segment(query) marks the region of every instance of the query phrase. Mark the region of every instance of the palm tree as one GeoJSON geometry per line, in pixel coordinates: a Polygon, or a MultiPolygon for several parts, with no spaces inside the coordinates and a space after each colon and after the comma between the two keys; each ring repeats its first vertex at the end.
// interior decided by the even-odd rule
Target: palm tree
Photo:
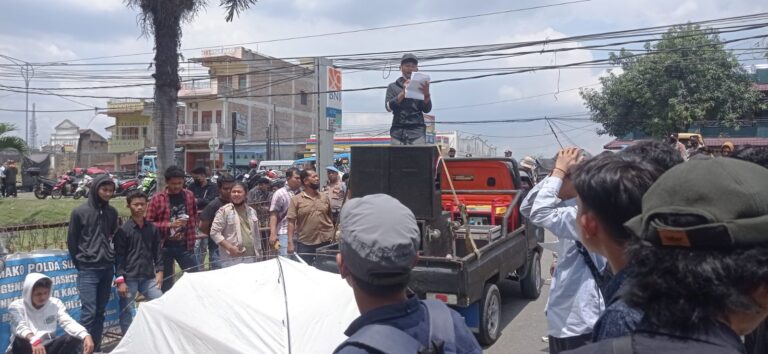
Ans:
{"type": "Polygon", "coordinates": [[[17,150],[20,152],[24,152],[27,151],[27,144],[22,138],[14,136],[3,136],[3,135],[16,129],[15,125],[8,123],[0,123],[0,150],[9,148],[17,150]]]}
{"type": "MultiPolygon", "coordinates": [[[[180,87],[180,79],[178,73],[178,64],[180,41],[182,34],[181,23],[186,22],[191,22],[200,10],[207,6],[208,0],[124,0],[125,4],[140,11],[139,21],[144,35],[153,34],[155,45],[155,56],[154,60],[155,72],[155,106],[153,118],[157,143],[158,169],[162,171],[173,163],[177,124],[177,109],[178,91],[180,87]]],[[[258,0],[220,0],[220,5],[226,9],[226,21],[230,21],[243,10],[249,8],[251,4],[255,4],[258,0]]],[[[164,188],[164,179],[158,177],[159,189],[164,188]]]]}

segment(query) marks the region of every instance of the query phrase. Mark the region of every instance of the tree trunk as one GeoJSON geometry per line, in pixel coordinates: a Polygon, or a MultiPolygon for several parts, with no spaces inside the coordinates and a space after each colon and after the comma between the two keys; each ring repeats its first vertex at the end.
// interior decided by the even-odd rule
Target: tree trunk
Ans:
{"type": "Polygon", "coordinates": [[[181,17],[180,10],[175,6],[164,6],[162,1],[157,1],[154,10],[158,10],[152,18],[154,30],[155,44],[155,104],[153,118],[157,148],[158,176],[157,180],[158,186],[158,191],[164,190],[165,182],[163,175],[166,168],[175,164],[174,155],[177,125],[177,102],[180,83],[178,73],[178,51],[180,40],[180,23],[181,17]]]}

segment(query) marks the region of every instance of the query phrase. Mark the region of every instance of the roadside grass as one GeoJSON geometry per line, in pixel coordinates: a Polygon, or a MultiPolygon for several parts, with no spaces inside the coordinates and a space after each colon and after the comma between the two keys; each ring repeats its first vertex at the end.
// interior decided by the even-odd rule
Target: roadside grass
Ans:
{"type": "MultiPolygon", "coordinates": [[[[0,199],[0,227],[4,226],[67,222],[73,209],[86,202],[87,199],[83,199],[75,200],[71,198],[63,198],[58,200],[54,200],[47,198],[43,200],[39,200],[30,195],[21,196],[18,198],[4,198],[0,199]]],[[[116,208],[120,216],[130,216],[129,210],[125,206],[124,198],[115,198],[109,203],[116,208]]]]}

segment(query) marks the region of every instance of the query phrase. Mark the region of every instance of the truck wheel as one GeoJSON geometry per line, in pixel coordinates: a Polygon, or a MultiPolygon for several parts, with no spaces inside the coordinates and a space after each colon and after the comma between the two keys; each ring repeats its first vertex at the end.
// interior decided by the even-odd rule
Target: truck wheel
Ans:
{"type": "Polygon", "coordinates": [[[527,274],[520,281],[521,292],[524,298],[532,300],[538,299],[541,293],[541,288],[543,284],[541,273],[541,253],[534,251],[529,261],[530,262],[527,266],[528,270],[527,274]]]}
{"type": "Polygon", "coordinates": [[[502,306],[500,293],[498,288],[494,283],[489,283],[485,285],[480,305],[481,312],[480,317],[480,327],[478,336],[478,340],[482,345],[489,346],[496,342],[500,334],[501,310],[502,306]]]}

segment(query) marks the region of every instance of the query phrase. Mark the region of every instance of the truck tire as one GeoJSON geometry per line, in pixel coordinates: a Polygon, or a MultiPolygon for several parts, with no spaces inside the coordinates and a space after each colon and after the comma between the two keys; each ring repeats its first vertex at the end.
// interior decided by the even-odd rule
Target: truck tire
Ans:
{"type": "Polygon", "coordinates": [[[501,314],[502,306],[500,293],[498,287],[492,283],[487,283],[484,288],[483,295],[480,302],[480,326],[478,336],[478,340],[481,345],[488,346],[496,342],[500,334],[501,328],[501,314]]]}
{"type": "Polygon", "coordinates": [[[524,278],[520,279],[520,287],[523,298],[533,300],[538,299],[541,293],[541,288],[543,284],[541,273],[541,253],[534,250],[529,260],[530,263],[527,266],[528,271],[524,278]]]}

